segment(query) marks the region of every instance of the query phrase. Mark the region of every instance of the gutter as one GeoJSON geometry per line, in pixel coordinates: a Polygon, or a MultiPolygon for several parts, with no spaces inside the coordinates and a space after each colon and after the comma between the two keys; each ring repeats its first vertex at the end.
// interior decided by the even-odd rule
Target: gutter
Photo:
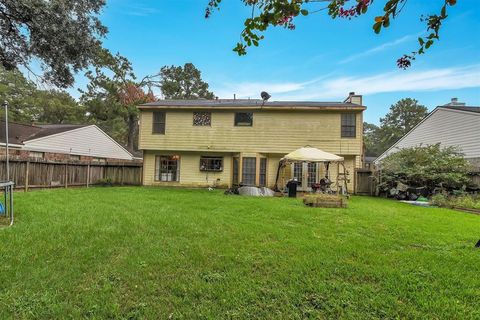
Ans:
{"type": "Polygon", "coordinates": [[[141,110],[156,110],[160,109],[177,110],[206,110],[204,109],[213,110],[265,110],[288,111],[294,111],[298,110],[307,111],[361,111],[367,110],[365,106],[354,106],[336,107],[332,106],[318,107],[284,106],[243,106],[237,106],[233,107],[229,106],[160,106],[149,106],[141,105],[136,107],[141,110]]]}

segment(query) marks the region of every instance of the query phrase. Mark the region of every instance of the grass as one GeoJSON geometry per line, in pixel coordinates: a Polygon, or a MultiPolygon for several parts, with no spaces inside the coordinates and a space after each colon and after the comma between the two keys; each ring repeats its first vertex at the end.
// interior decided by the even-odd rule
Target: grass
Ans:
{"type": "Polygon", "coordinates": [[[243,319],[257,318],[280,319],[323,318],[367,319],[382,318],[457,319],[480,319],[480,250],[473,247],[480,236],[480,217],[444,209],[416,207],[384,199],[352,197],[348,209],[305,208],[300,199],[225,196],[219,191],[166,189],[123,187],[36,191],[16,194],[17,219],[15,226],[0,231],[0,319],[52,318],[243,319]]]}

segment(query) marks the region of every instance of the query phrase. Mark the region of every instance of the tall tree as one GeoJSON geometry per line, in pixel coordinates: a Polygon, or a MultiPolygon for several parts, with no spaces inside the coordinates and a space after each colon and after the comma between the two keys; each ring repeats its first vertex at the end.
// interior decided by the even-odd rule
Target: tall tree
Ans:
{"type": "Polygon", "coordinates": [[[77,102],[70,94],[64,91],[54,90],[38,90],[32,100],[32,111],[37,109],[37,114],[32,114],[31,116],[32,120],[42,123],[65,124],[84,124],[87,120],[85,107],[77,102]]]}
{"type": "Polygon", "coordinates": [[[20,66],[29,69],[32,61],[39,63],[43,72],[42,79],[58,87],[67,87],[72,85],[74,81],[74,74],[80,70],[98,62],[98,55],[109,54],[102,46],[101,40],[108,31],[101,23],[98,17],[105,4],[105,0],[0,0],[0,63],[6,70],[12,70],[20,66]]]}
{"type": "Polygon", "coordinates": [[[379,156],[384,150],[383,142],[379,133],[380,129],[377,125],[364,122],[363,127],[364,131],[364,135],[365,155],[371,157],[379,156]]]}
{"type": "Polygon", "coordinates": [[[9,117],[12,121],[23,122],[30,122],[32,118],[29,111],[32,107],[32,98],[37,89],[35,84],[24,77],[22,73],[15,69],[11,71],[7,71],[2,67],[0,67],[0,96],[1,102],[5,101],[9,101],[9,117]]]}
{"type": "Polygon", "coordinates": [[[417,100],[410,98],[400,99],[396,104],[391,106],[389,112],[384,116],[386,117],[380,119],[380,133],[382,136],[386,146],[390,146],[407,133],[428,114],[428,110],[425,106],[418,104],[417,100]]]}
{"type": "MultiPolygon", "coordinates": [[[[251,15],[244,22],[244,28],[240,35],[241,40],[234,49],[239,55],[245,55],[249,46],[257,46],[264,37],[263,33],[270,27],[282,27],[294,31],[297,17],[301,15],[305,16],[314,13],[325,11],[333,18],[351,19],[366,14],[375,0],[357,0],[353,1],[345,0],[239,0],[251,9],[251,15]],[[319,3],[328,3],[328,5],[318,7],[319,3]]],[[[437,14],[421,15],[420,20],[425,23],[426,35],[418,38],[418,49],[409,54],[405,54],[397,60],[397,65],[401,68],[408,68],[417,55],[422,54],[439,38],[439,32],[446,17],[448,8],[456,4],[457,0],[436,0],[431,2],[438,5],[437,14]]],[[[382,29],[389,27],[391,23],[402,11],[408,0],[384,0],[385,5],[382,12],[374,18],[373,27],[374,33],[380,33],[382,29]]],[[[218,9],[222,0],[209,0],[204,17],[209,18],[214,10],[218,9]]]]}
{"type": "Polygon", "coordinates": [[[8,100],[9,104],[9,115],[11,120],[23,123],[29,123],[32,121],[43,123],[81,123],[85,121],[85,110],[71,95],[66,92],[58,90],[42,90],[38,89],[35,83],[25,78],[23,74],[17,70],[8,71],[0,66],[0,101],[8,100]]]}
{"type": "Polygon", "coordinates": [[[122,142],[130,151],[137,151],[138,123],[138,113],[137,106],[142,103],[154,101],[156,99],[151,91],[145,92],[143,88],[153,85],[155,82],[154,77],[145,77],[141,81],[137,81],[129,61],[118,55],[115,57],[107,57],[107,61],[103,61],[102,65],[107,65],[108,69],[101,68],[97,67],[94,71],[87,72],[90,82],[87,86],[87,90],[83,92],[81,99],[82,103],[86,106],[91,121],[97,124],[118,141],[122,142]]]}
{"type": "Polygon", "coordinates": [[[183,66],[165,66],[161,68],[160,74],[160,88],[165,99],[196,99],[200,98],[211,99],[215,97],[213,93],[208,90],[209,86],[207,83],[202,80],[200,71],[191,63],[187,63],[183,66]]]}
{"type": "Polygon", "coordinates": [[[405,98],[390,107],[389,112],[382,118],[380,118],[380,126],[366,123],[364,126],[366,153],[372,156],[377,156],[387,149],[407,133],[424,118],[428,115],[428,110],[425,106],[418,104],[417,100],[410,98],[405,98]]]}

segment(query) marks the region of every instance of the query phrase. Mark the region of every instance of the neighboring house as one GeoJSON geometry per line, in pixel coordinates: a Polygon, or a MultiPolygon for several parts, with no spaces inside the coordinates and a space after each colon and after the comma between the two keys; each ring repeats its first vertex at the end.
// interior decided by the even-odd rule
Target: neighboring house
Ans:
{"type": "MultiPolygon", "coordinates": [[[[30,125],[9,122],[9,152],[12,157],[23,159],[32,158],[58,161],[63,160],[100,162],[131,161],[135,159],[130,153],[107,134],[95,125],[68,125],[64,124],[30,125]]],[[[3,156],[5,151],[5,122],[0,120],[0,143],[3,156]]]]}
{"type": "MultiPolygon", "coordinates": [[[[279,161],[283,156],[303,146],[312,146],[344,157],[346,166],[350,174],[349,188],[353,189],[355,168],[361,168],[363,156],[363,112],[366,108],[362,104],[362,97],[351,93],[345,102],[298,102],[286,101],[264,102],[260,100],[223,100],[164,100],[140,105],[140,118],[139,147],[144,153],[144,171],[143,181],[145,185],[184,186],[212,186],[227,187],[240,183],[247,185],[274,187],[279,161]]],[[[304,190],[324,176],[324,165],[301,163],[291,166],[288,178],[297,177],[302,183],[304,190]]],[[[331,168],[330,175],[335,176],[335,168],[331,168]]]]}
{"type": "Polygon", "coordinates": [[[457,98],[453,98],[451,103],[436,108],[409,132],[375,160],[375,165],[388,155],[401,149],[411,147],[423,145],[431,145],[439,143],[444,147],[455,146],[463,153],[465,158],[471,162],[477,169],[480,169],[480,107],[466,106],[465,103],[459,103],[457,98]]]}
{"type": "Polygon", "coordinates": [[[374,170],[375,167],[374,162],[376,159],[376,157],[369,156],[365,156],[364,159],[363,168],[367,170],[374,170]]]}

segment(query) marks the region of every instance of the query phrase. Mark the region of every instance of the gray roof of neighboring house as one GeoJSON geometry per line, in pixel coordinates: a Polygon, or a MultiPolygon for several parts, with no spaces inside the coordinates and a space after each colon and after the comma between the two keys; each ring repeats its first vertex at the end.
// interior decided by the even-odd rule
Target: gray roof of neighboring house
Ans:
{"type": "Polygon", "coordinates": [[[269,107],[310,107],[319,108],[323,107],[327,108],[336,107],[342,108],[355,107],[363,107],[359,105],[347,102],[327,102],[305,101],[268,101],[264,103],[263,100],[257,99],[216,99],[214,100],[200,99],[194,100],[161,100],[154,102],[142,104],[138,107],[236,107],[240,108],[245,107],[262,107],[260,106],[269,107]]]}
{"type": "Polygon", "coordinates": [[[474,106],[460,106],[450,105],[447,105],[438,107],[448,109],[454,110],[458,110],[471,112],[480,113],[480,107],[474,106]]]}
{"type": "MultiPolygon", "coordinates": [[[[87,125],[53,124],[34,125],[22,124],[13,122],[9,122],[9,136],[9,143],[14,144],[21,144],[25,141],[31,140],[64,132],[72,130],[86,126],[87,125]]],[[[5,122],[0,120],[0,143],[5,143],[5,122]]]]}

